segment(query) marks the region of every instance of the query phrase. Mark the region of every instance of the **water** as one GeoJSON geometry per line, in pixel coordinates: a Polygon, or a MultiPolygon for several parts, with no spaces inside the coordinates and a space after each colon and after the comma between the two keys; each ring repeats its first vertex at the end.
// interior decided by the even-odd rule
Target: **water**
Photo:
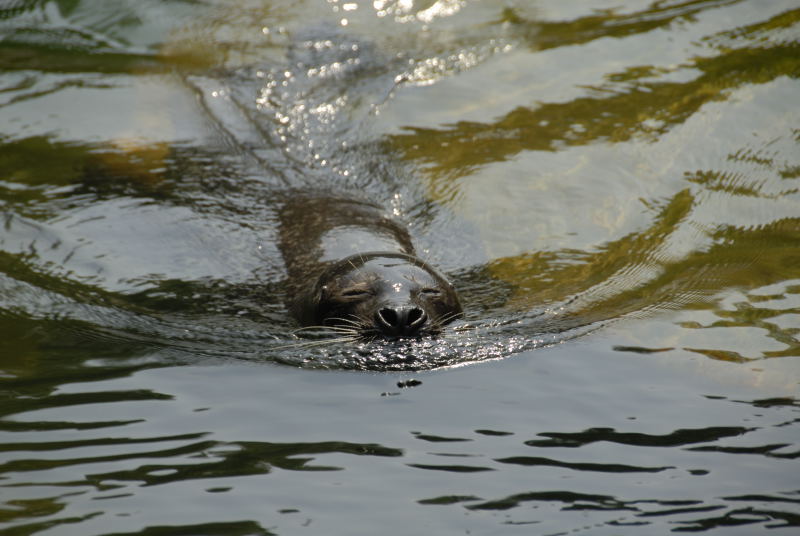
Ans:
{"type": "Polygon", "coordinates": [[[509,534],[606,534],[795,532],[800,524],[800,481],[797,476],[800,336],[799,10],[791,1],[565,2],[248,2],[4,2],[0,7],[0,363],[2,369],[0,525],[7,534],[509,534]],[[294,334],[283,303],[285,270],[278,246],[281,199],[308,192],[369,198],[407,224],[422,256],[449,274],[461,292],[467,319],[440,339],[396,344],[329,344],[294,334]]]}

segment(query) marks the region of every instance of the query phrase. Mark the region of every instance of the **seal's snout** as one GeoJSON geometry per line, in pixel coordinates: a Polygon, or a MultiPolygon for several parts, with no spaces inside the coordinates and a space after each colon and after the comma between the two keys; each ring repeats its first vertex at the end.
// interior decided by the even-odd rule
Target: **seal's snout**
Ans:
{"type": "Polygon", "coordinates": [[[354,255],[338,261],[325,269],[309,291],[303,292],[293,304],[297,318],[306,326],[338,326],[340,331],[333,330],[336,335],[352,335],[355,339],[371,340],[375,337],[389,339],[433,336],[440,333],[444,325],[461,316],[462,311],[458,297],[453,288],[438,272],[415,257],[403,253],[375,252],[354,255]]]}
{"type": "Polygon", "coordinates": [[[380,308],[375,315],[375,321],[377,326],[385,335],[394,336],[412,336],[418,334],[426,322],[428,317],[424,310],[419,307],[410,305],[391,305],[380,308]]]}

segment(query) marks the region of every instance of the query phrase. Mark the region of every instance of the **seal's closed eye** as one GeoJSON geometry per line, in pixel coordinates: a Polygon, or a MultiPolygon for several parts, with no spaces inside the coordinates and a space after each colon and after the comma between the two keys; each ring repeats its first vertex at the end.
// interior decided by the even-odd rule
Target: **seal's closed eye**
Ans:
{"type": "Polygon", "coordinates": [[[419,291],[419,293],[427,297],[434,297],[441,296],[442,292],[438,289],[434,288],[424,288],[419,291]]]}
{"type": "Polygon", "coordinates": [[[357,287],[344,290],[339,295],[344,298],[365,299],[369,297],[374,293],[368,288],[363,288],[357,287]]]}

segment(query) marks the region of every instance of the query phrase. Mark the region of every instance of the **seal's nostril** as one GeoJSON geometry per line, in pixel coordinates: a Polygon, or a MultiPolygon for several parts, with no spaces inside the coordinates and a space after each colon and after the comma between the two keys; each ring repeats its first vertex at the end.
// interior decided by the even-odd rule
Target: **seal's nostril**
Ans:
{"type": "Polygon", "coordinates": [[[377,316],[380,323],[384,326],[390,328],[394,328],[398,327],[398,316],[397,312],[393,309],[387,308],[383,308],[378,311],[377,316]]]}
{"type": "Polygon", "coordinates": [[[409,334],[414,334],[422,327],[427,319],[426,313],[421,308],[415,307],[408,311],[405,324],[406,332],[409,334]]]}
{"type": "Polygon", "coordinates": [[[376,321],[377,327],[387,335],[415,335],[423,326],[427,320],[427,315],[422,309],[417,307],[400,306],[396,308],[386,307],[379,309],[376,313],[376,321]]]}

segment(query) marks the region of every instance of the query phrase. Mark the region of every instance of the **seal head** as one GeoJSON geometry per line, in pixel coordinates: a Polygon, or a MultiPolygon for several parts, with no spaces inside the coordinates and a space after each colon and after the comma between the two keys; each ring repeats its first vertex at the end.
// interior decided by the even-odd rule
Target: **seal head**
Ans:
{"type": "Polygon", "coordinates": [[[438,333],[444,325],[462,315],[462,308],[457,295],[451,284],[433,268],[413,255],[394,252],[371,252],[347,257],[328,267],[318,278],[313,288],[299,296],[292,306],[294,315],[302,324],[348,327],[363,337],[377,336],[389,338],[413,337],[438,333]]]}

